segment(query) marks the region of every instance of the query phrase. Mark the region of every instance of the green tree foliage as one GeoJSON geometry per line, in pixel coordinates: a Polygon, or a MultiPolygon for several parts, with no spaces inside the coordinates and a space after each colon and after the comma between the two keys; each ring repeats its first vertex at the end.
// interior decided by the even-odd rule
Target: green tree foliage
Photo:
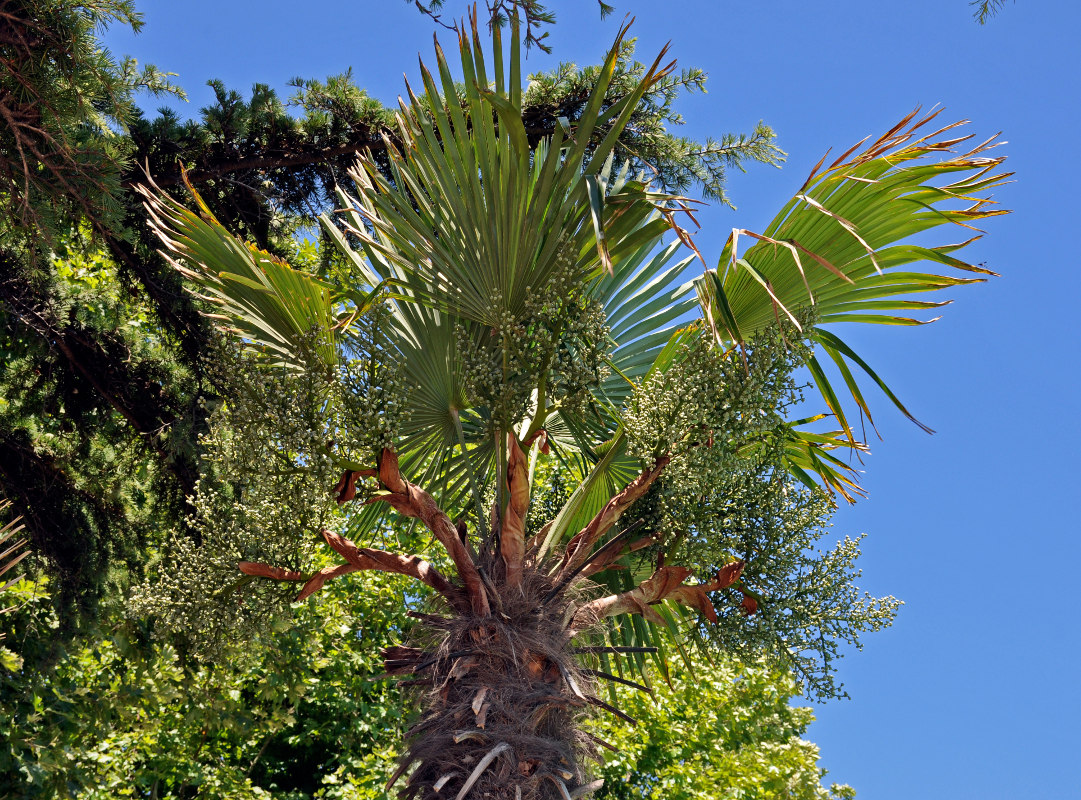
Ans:
{"type": "MultiPolygon", "coordinates": [[[[134,101],[137,90],[172,91],[164,75],[151,67],[140,70],[130,61],[117,62],[96,37],[107,24],[141,25],[130,1],[62,2],[3,2],[0,77],[0,357],[0,486],[25,520],[35,553],[60,581],[57,601],[89,610],[109,580],[109,568],[142,561],[149,511],[175,522],[198,473],[193,442],[199,423],[195,398],[203,391],[199,352],[207,350],[209,332],[168,272],[148,268],[146,248],[126,221],[132,209],[124,182],[135,148],[127,129],[136,116],[134,101]]],[[[65,627],[75,626],[78,616],[67,614],[65,627]]]]}
{"type": "Polygon", "coordinates": [[[142,24],[131,0],[5,0],[0,6],[3,33],[0,37],[0,153],[0,194],[4,199],[3,216],[6,227],[35,230],[48,236],[74,221],[88,219],[116,225],[121,205],[120,177],[131,151],[131,142],[121,133],[134,114],[133,92],[138,87],[157,93],[175,91],[165,75],[152,66],[140,70],[130,58],[118,63],[99,43],[95,35],[110,24],[119,23],[138,30],[142,24]]]}
{"type": "Polygon", "coordinates": [[[595,796],[600,800],[838,800],[856,796],[850,786],[823,783],[826,772],[817,765],[818,747],[800,738],[813,720],[812,709],[790,705],[797,688],[790,675],[760,662],[741,663],[724,658],[708,664],[696,659],[693,674],[681,665],[674,666],[669,682],[655,681],[649,694],[614,683],[612,693],[620,707],[640,721],[634,729],[602,716],[593,723],[595,732],[615,747],[615,752],[607,751],[596,773],[605,783],[595,796]]]}
{"type": "MultiPolygon", "coordinates": [[[[662,77],[647,90],[621,135],[615,157],[636,171],[645,170],[659,186],[675,194],[699,192],[703,197],[732,205],[724,190],[726,171],[733,168],[743,170],[748,161],[779,166],[785,155],[775,144],[775,132],[762,121],[748,134],[725,134],[719,139],[708,138],[704,143],[675,135],[674,130],[685,121],[674,109],[676,101],[685,93],[705,92],[707,75],[701,69],[689,68],[662,77]]],[[[597,80],[599,67],[580,68],[571,63],[563,63],[550,72],[530,75],[528,87],[523,96],[524,119],[531,139],[551,135],[554,131],[551,122],[538,127],[539,111],[546,110],[550,118],[564,117],[573,123],[584,110],[584,100],[597,80]]],[[[629,40],[621,51],[614,75],[606,95],[609,101],[625,96],[642,76],[646,66],[634,59],[634,42],[629,40]]]]}
{"type": "Polygon", "coordinates": [[[319,603],[300,606],[289,624],[278,630],[270,648],[251,641],[234,643],[228,659],[215,666],[199,662],[167,643],[149,644],[145,630],[112,617],[101,620],[109,635],[60,648],[51,637],[60,623],[49,601],[49,582],[25,580],[9,588],[1,597],[18,608],[0,623],[27,662],[49,665],[36,669],[0,669],[0,703],[6,720],[0,735],[0,795],[6,798],[88,798],[149,797],[172,798],[374,798],[381,797],[402,731],[404,709],[396,686],[376,678],[382,670],[379,649],[398,638],[407,622],[400,583],[374,575],[361,597],[334,586],[319,603]]]}
{"type": "MultiPolygon", "coordinates": [[[[414,712],[394,682],[378,678],[383,669],[379,648],[392,645],[410,626],[401,581],[371,574],[359,593],[344,582],[331,583],[318,599],[299,605],[289,623],[275,630],[272,641],[249,640],[217,665],[202,664],[167,643],[148,643],[144,629],[113,620],[109,636],[53,650],[47,670],[23,670],[9,663],[0,669],[0,700],[7,722],[0,735],[0,794],[8,799],[144,797],[243,800],[250,798],[383,800],[403,731],[414,712]]],[[[845,787],[824,788],[816,747],[800,738],[813,718],[810,709],[789,706],[795,689],[791,677],[762,665],[741,666],[727,660],[709,665],[697,662],[694,678],[677,663],[671,667],[671,685],[656,680],[651,697],[621,686],[612,689],[616,703],[641,721],[637,728],[598,718],[588,730],[617,747],[593,773],[606,783],[598,797],[616,799],[712,800],[737,796],[759,800],[821,800],[852,796],[845,787]]],[[[47,646],[58,622],[48,599],[49,582],[23,580],[0,594],[0,601],[17,609],[2,625],[24,651],[47,646]]],[[[29,661],[44,661],[27,651],[29,661]]]]}
{"type": "Polygon", "coordinates": [[[974,9],[973,13],[976,20],[981,25],[986,23],[989,18],[997,14],[1005,4],[1007,0],[970,0],[970,4],[974,9]]]}
{"type": "Polygon", "coordinates": [[[34,273],[17,262],[3,280],[7,292],[0,316],[5,335],[0,344],[0,474],[4,488],[25,518],[37,556],[53,569],[64,606],[79,598],[89,610],[111,568],[138,567],[145,559],[146,539],[157,525],[175,521],[184,508],[183,496],[193,490],[198,469],[195,442],[202,415],[193,388],[198,386],[203,365],[179,359],[174,340],[159,328],[148,303],[132,298],[116,275],[116,262],[94,244],[86,229],[55,243],[46,260],[51,274],[34,273]]]}

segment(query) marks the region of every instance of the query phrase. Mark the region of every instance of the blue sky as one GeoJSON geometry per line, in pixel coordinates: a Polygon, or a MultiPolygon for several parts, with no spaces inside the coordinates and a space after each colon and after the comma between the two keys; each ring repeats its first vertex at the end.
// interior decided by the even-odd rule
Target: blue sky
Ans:
{"type": "MultiPolygon", "coordinates": [[[[542,70],[558,60],[596,63],[626,13],[634,14],[640,57],[652,56],[667,41],[682,65],[702,67],[710,76],[708,93],[681,101],[687,135],[698,137],[750,130],[760,118],[774,127],[789,158],[782,170],[757,165],[731,176],[728,190],[739,211],[714,207],[703,213],[699,247],[714,260],[732,226],[761,230],[830,146],[838,153],[867,134],[881,133],[917,105],[945,105],[944,118],[968,118],[980,140],[1001,130],[1016,181],[996,196],[1014,214],[987,222],[988,236],[967,252],[1004,276],[960,291],[939,322],[920,328],[844,332],[921,420],[939,432],[929,437],[878,400],[883,442],[874,442],[864,478],[871,497],[835,517],[835,536],[865,532],[863,587],[875,594],[893,594],[906,602],[896,625],[841,662],[839,670],[853,699],[820,706],[808,737],[819,744],[831,779],[851,783],[865,800],[1081,799],[1078,663],[1081,659],[1076,571],[1081,558],[1075,473],[1079,431],[1077,211],[1070,203],[1081,174],[1071,142],[1081,128],[1077,32],[1081,27],[1081,5],[1057,0],[1020,0],[982,27],[973,22],[966,0],[872,0],[644,3],[615,0],[616,13],[602,22],[591,0],[555,1],[554,56],[530,55],[527,69],[542,70]]],[[[362,3],[206,2],[165,3],[142,0],[147,26],[138,38],[112,31],[107,40],[114,50],[176,72],[192,98],[184,114],[209,101],[208,78],[245,92],[257,80],[282,91],[291,76],[322,77],[353,67],[357,83],[388,103],[402,90],[402,73],[416,76],[417,53],[429,58],[434,25],[401,0],[362,3]]]]}

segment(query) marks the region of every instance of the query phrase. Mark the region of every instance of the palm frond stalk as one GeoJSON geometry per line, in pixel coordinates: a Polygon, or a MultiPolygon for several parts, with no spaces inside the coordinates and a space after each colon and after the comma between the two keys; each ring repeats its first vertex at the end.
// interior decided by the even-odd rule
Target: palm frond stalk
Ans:
{"type": "MultiPolygon", "coordinates": [[[[851,499],[861,491],[837,448],[863,448],[815,352],[826,352],[862,413],[872,415],[850,365],[856,364],[908,414],[882,380],[829,326],[842,321],[908,325],[918,321],[891,313],[942,306],[898,297],[972,283],[993,272],[957,259],[958,245],[928,247],[903,240],[947,223],[967,227],[996,213],[985,193],[1003,181],[987,143],[953,156],[963,138],[917,133],[936,117],[911,114],[883,136],[816,169],[763,234],[735,229],[715,269],[687,284],[676,217],[687,202],[658,192],[610,158],[621,127],[648,87],[668,71],[660,55],[630,93],[612,99],[606,94],[625,28],[601,67],[595,90],[577,124],[532,147],[522,125],[518,29],[506,55],[496,27],[490,75],[475,27],[458,41],[465,86],[457,86],[438,46],[434,74],[420,65],[424,90],[402,101],[388,179],[363,155],[355,172],[357,196],[341,193],[343,212],[322,222],[353,272],[356,287],[347,291],[296,270],[234,240],[214,219],[149,188],[143,192],[164,248],[227,328],[285,372],[335,375],[357,356],[387,358],[407,381],[397,437],[360,458],[324,447],[316,459],[289,453],[285,459],[298,474],[329,457],[341,478],[332,490],[343,515],[317,533],[342,562],[314,571],[245,559],[239,567],[249,578],[303,583],[298,600],[345,574],[373,569],[409,576],[433,592],[434,612],[419,615],[413,642],[385,651],[386,672],[419,691],[421,712],[393,783],[408,772],[401,795],[408,798],[572,799],[596,788],[584,764],[601,744],[581,730],[582,715],[596,708],[632,720],[600,696],[607,680],[648,688],[644,658],[663,661],[688,631],[736,648],[744,639],[786,655],[814,683],[808,652],[821,656],[826,671],[840,641],[889,622],[896,602],[859,598],[853,586],[855,543],[847,541],[820,558],[808,555],[830,491],[851,499]],[[422,526],[439,548],[421,557],[356,545],[381,531],[386,507],[422,526]],[[784,417],[794,367],[809,365],[826,409],[795,422],[784,417]],[[550,520],[539,519],[552,467],[576,480],[550,520]],[[380,345],[367,346],[357,323],[378,306],[380,345]],[[960,272],[962,277],[927,274],[914,265],[925,260],[960,272]],[[831,415],[840,429],[825,434],[806,427],[831,415]],[[755,244],[740,257],[741,237],[755,244]]],[[[332,416],[342,395],[324,394],[317,408],[332,416]]]]}

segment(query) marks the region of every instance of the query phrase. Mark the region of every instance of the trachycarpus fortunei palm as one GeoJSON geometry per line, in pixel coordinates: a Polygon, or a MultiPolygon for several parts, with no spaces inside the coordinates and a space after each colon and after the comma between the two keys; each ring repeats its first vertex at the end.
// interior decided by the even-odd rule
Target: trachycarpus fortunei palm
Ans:
{"type": "MultiPolygon", "coordinates": [[[[214,315],[284,371],[320,368],[333,376],[346,355],[366,350],[352,332],[355,321],[379,309],[383,342],[368,353],[394,361],[410,386],[398,435],[361,461],[335,454],[341,476],[333,495],[346,510],[354,539],[374,531],[386,506],[424,526],[443,551],[425,558],[359,546],[338,531],[319,531],[342,563],[311,572],[248,560],[238,566],[247,576],[302,583],[301,600],[334,578],[366,569],[407,575],[430,588],[439,607],[417,616],[416,641],[386,651],[386,671],[422,691],[422,710],[396,778],[413,767],[402,794],[426,798],[571,798],[593,790],[581,757],[606,746],[582,731],[578,718],[590,707],[623,714],[597,696],[596,681],[631,681],[601,669],[610,658],[652,649],[661,634],[730,619],[762,618],[764,630],[808,622],[766,589],[799,580],[791,561],[775,560],[745,537],[709,534],[705,516],[672,521],[680,498],[724,518],[755,520],[756,509],[732,509],[710,493],[708,481],[734,475],[807,495],[858,493],[853,472],[829,451],[861,446],[811,346],[831,356],[861,412],[871,413],[848,364],[855,363],[885,389],[870,367],[823,324],[842,321],[918,324],[883,312],[943,305],[895,298],[983,279],[940,276],[902,267],[925,259],[968,273],[987,273],[952,255],[962,244],[935,248],[902,243],[905,237],[948,222],[965,226],[996,213],[979,194],[1003,181],[983,145],[963,155],[924,161],[965,141],[915,133],[933,118],[912,115],[863,149],[853,148],[822,171],[822,162],[765,233],[734,230],[717,268],[690,284],[676,282],[693,257],[673,264],[680,243],[661,245],[666,232],[690,243],[674,219],[687,205],[612,166],[620,130],[645,91],[669,70],[657,58],[630,93],[606,98],[624,30],[598,73],[596,87],[579,119],[561,121],[551,136],[534,141],[522,125],[518,30],[505,65],[498,29],[494,30],[494,72],[489,79],[475,28],[459,40],[464,74],[463,102],[437,45],[438,76],[422,68],[424,94],[402,102],[394,138],[388,137],[389,177],[363,156],[355,174],[358,197],[341,196],[346,212],[323,223],[361,287],[345,288],[303,273],[232,239],[203,209],[201,217],[159,192],[144,190],[154,225],[177,266],[217,308],[214,315]],[[762,403],[784,404],[794,361],[805,362],[841,430],[821,434],[805,427],[827,415],[787,423],[762,403]],[[529,520],[537,465],[551,450],[580,481],[551,521],[529,520]],[[676,403],[668,379],[699,387],[676,403]],[[605,629],[604,619],[639,615],[645,622],[605,629]],[[680,556],[705,549],[710,556],[683,567],[680,556]],[[737,249],[741,234],[757,241],[741,258],[737,249]],[[704,318],[683,322],[697,303],[704,318]],[[929,182],[956,173],[953,184],[929,182]]],[[[845,637],[892,616],[892,606],[848,602],[845,637]]],[[[837,594],[830,590],[803,592],[825,607],[837,594]]],[[[771,518],[781,544],[793,531],[771,518]]],[[[849,591],[852,576],[846,572],[833,582],[849,591]]]]}

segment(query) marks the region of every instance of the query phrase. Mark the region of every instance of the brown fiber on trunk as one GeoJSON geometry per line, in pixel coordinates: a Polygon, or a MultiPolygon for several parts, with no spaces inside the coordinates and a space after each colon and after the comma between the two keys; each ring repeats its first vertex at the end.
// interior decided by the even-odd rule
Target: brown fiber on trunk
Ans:
{"type": "MultiPolygon", "coordinates": [[[[415,686],[422,711],[418,721],[407,736],[408,748],[398,774],[411,773],[399,793],[410,800],[452,800],[459,797],[494,800],[556,800],[587,786],[591,780],[582,767],[583,757],[596,753],[596,746],[580,729],[580,721],[593,701],[592,679],[577,664],[566,633],[566,623],[573,610],[574,601],[560,597],[549,599],[555,584],[551,578],[526,563],[516,588],[502,582],[493,601],[494,613],[484,618],[469,614],[421,621],[416,636],[417,650],[397,648],[387,654],[387,669],[407,679],[423,679],[424,686],[415,686]]],[[[484,573],[497,566],[501,556],[494,553],[479,565],[484,573]]]]}

